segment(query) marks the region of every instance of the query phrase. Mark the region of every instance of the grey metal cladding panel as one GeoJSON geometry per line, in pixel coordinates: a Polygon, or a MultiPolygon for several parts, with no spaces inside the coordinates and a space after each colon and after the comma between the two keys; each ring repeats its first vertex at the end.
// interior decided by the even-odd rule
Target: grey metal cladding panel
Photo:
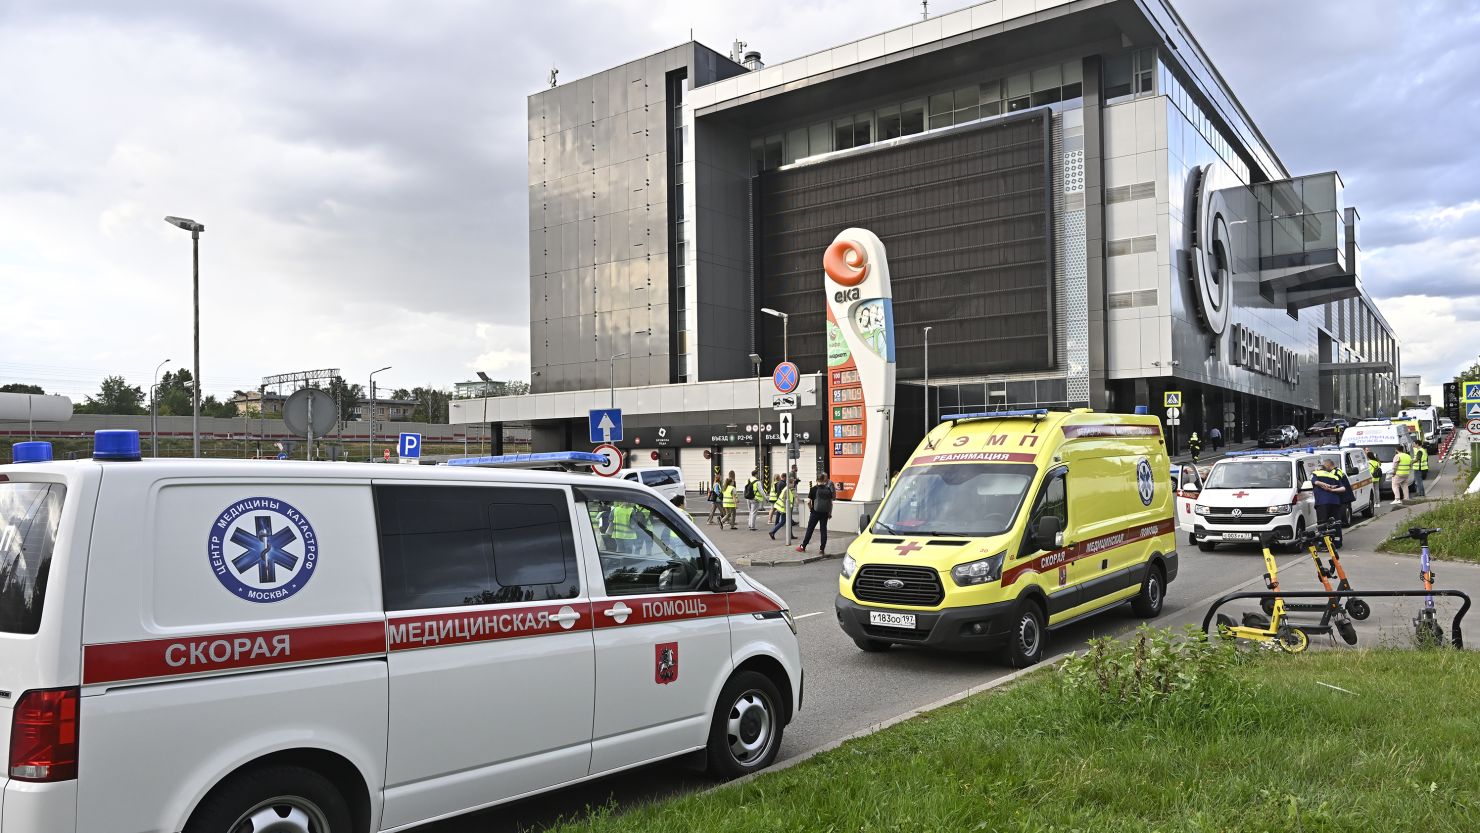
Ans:
{"type": "MultiPolygon", "coordinates": [[[[917,333],[923,325],[932,325],[931,371],[944,375],[1047,370],[1053,367],[1051,294],[1047,122],[1039,113],[1020,119],[762,176],[760,293],[763,304],[791,313],[791,354],[806,373],[825,369],[825,318],[820,265],[822,253],[838,232],[852,225],[873,230],[885,244],[892,277],[896,332],[912,334],[901,340],[897,366],[902,379],[921,375],[923,361],[917,333]]],[[[780,352],[780,327],[763,321],[764,356],[780,352]]]]}

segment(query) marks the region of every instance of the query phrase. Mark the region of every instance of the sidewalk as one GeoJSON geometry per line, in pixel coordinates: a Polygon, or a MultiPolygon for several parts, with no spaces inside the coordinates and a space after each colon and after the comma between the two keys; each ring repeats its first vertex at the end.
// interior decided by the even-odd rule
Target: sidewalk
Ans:
{"type": "Polygon", "coordinates": [[[828,558],[839,558],[857,535],[829,532],[826,555],[819,555],[819,540],[816,533],[806,553],[797,553],[794,548],[800,545],[804,533],[807,511],[804,506],[797,509],[794,539],[791,545],[787,545],[785,527],[778,531],[774,540],[768,535],[771,525],[769,507],[757,512],[756,531],[748,530],[748,504],[742,497],[736,516],[739,530],[732,530],[727,526],[722,531],[717,524],[708,524],[709,504],[696,502],[690,509],[695,523],[719,548],[730,561],[739,567],[797,565],[813,563],[828,558]]]}

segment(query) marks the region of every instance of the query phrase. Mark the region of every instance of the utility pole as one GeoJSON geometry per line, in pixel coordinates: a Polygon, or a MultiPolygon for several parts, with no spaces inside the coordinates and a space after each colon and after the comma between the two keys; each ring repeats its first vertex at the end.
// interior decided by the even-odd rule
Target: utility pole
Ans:
{"type": "Polygon", "coordinates": [[[924,337],[924,407],[923,411],[924,425],[924,434],[928,434],[932,428],[930,413],[929,378],[929,333],[932,327],[926,325],[923,329],[924,337]]]}

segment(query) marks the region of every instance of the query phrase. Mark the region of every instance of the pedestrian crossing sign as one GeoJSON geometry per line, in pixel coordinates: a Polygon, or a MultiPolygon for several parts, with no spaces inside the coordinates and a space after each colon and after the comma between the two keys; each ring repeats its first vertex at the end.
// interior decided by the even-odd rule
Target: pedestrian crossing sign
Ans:
{"type": "Polygon", "coordinates": [[[1467,402],[1476,401],[1480,401],[1480,382],[1465,382],[1463,385],[1463,394],[1462,399],[1467,402]]]}
{"type": "Polygon", "coordinates": [[[1182,393],[1179,391],[1168,391],[1164,393],[1164,407],[1169,408],[1182,407],[1182,393]]]}

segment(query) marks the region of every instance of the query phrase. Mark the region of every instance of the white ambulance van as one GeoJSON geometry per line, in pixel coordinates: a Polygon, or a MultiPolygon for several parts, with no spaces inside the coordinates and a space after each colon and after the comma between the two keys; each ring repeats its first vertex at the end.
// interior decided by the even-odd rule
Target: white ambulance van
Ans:
{"type": "Polygon", "coordinates": [[[778,596],[732,568],[682,511],[645,488],[579,474],[308,462],[140,460],[137,432],[98,432],[93,460],[51,463],[47,444],[17,444],[16,464],[0,466],[0,720],[10,758],[0,782],[0,833],[242,833],[249,830],[342,833],[400,830],[669,757],[699,752],[722,778],[756,771],[772,762],[802,698],[802,671],[794,620],[778,596]]]}
{"type": "Polygon", "coordinates": [[[1408,425],[1387,420],[1364,420],[1348,428],[1342,433],[1339,444],[1343,448],[1358,448],[1364,453],[1371,451],[1380,462],[1383,474],[1381,486],[1382,496],[1393,497],[1391,482],[1396,455],[1401,451],[1411,455],[1418,442],[1408,425]]]}

